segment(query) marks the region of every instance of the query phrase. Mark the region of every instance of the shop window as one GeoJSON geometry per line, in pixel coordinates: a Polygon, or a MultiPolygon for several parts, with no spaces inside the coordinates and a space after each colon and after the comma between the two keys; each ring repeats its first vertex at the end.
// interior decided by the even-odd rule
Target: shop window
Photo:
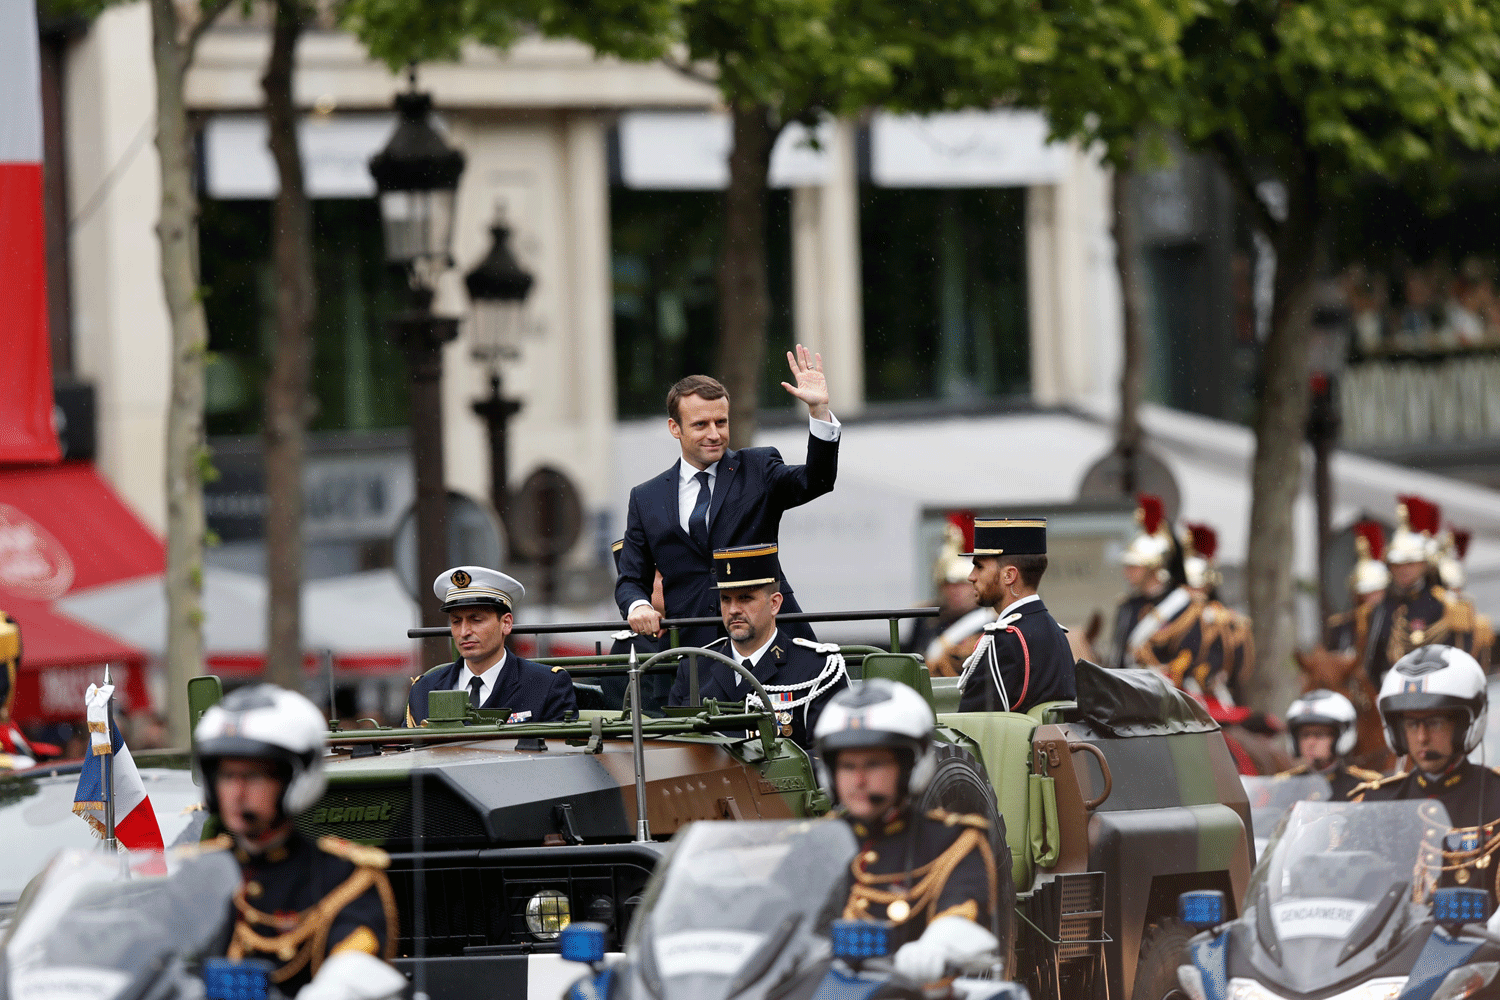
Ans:
{"type": "MultiPolygon", "coordinates": [[[[678,379],[697,373],[717,375],[718,309],[716,270],[722,239],[723,193],[715,191],[636,190],[618,186],[611,189],[611,225],[614,329],[618,411],[621,418],[662,416],[667,389],[678,379]]],[[[767,191],[766,255],[771,306],[767,332],[766,363],[760,391],[762,410],[790,409],[791,399],[779,383],[788,377],[784,353],[793,345],[790,245],[790,193],[784,189],[767,191]]]]}
{"type": "Polygon", "coordinates": [[[934,401],[958,405],[1025,396],[1029,391],[1029,336],[1026,299],[1025,190],[1021,188],[898,189],[864,185],[861,190],[860,212],[866,393],[869,402],[934,401]]]}

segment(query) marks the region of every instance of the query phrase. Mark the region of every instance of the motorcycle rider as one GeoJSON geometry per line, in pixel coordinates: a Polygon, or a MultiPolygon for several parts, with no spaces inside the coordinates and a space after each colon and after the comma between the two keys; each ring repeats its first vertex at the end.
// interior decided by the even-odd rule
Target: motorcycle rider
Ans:
{"type": "Polygon", "coordinates": [[[1009,855],[997,860],[991,848],[989,824],[982,818],[935,810],[919,816],[916,803],[936,769],[932,743],[935,718],[926,701],[909,686],[883,679],[871,679],[832,698],[814,729],[824,777],[840,815],[862,843],[851,865],[852,885],[843,917],[890,923],[896,971],[922,984],[940,979],[949,965],[962,965],[998,951],[1001,939],[1007,940],[1014,895],[1009,855]],[[1000,916],[1001,938],[990,931],[1000,916]]]}
{"type": "Polygon", "coordinates": [[[1290,705],[1286,714],[1286,724],[1291,737],[1293,752],[1302,762],[1277,776],[1323,775],[1329,782],[1333,801],[1345,801],[1357,786],[1381,779],[1381,773],[1347,764],[1344,760],[1354,747],[1356,739],[1356,709],[1344,695],[1324,688],[1305,693],[1290,705]]]}
{"type": "Polygon", "coordinates": [[[1500,770],[1473,764],[1466,758],[1484,736],[1487,712],[1486,678],[1476,659],[1462,650],[1440,644],[1419,647],[1399,659],[1384,678],[1378,701],[1387,740],[1394,753],[1407,755],[1412,769],[1357,787],[1350,800],[1367,802],[1425,798],[1438,800],[1446,807],[1453,829],[1444,840],[1444,883],[1495,890],[1496,853],[1500,840],[1500,770]]]}
{"type": "Polygon", "coordinates": [[[382,960],[393,958],[397,937],[396,901],[384,871],[390,860],[384,851],[327,836],[313,843],[296,830],[292,820],[320,800],[326,785],[323,763],[325,724],[318,709],[302,695],[271,685],[257,684],[235,690],[204,714],[195,731],[195,758],[202,775],[206,808],[217,816],[226,834],[214,847],[232,849],[245,878],[233,901],[233,928],[226,955],[232,959],[263,958],[271,963],[270,981],[284,994],[303,1000],[343,1000],[392,994],[405,985],[405,979],[382,960]]]}

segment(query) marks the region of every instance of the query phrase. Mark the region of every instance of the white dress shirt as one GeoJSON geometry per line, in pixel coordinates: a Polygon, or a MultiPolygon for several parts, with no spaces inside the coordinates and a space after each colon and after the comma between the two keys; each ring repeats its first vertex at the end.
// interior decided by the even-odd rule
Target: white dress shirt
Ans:
{"type": "Polygon", "coordinates": [[[470,680],[475,677],[480,677],[481,685],[479,704],[483,706],[489,698],[493,690],[508,657],[508,651],[503,653],[501,658],[488,669],[481,674],[476,674],[465,660],[454,689],[469,692],[470,680]]]}
{"type": "MultiPolygon", "coordinates": [[[[750,670],[758,665],[759,660],[763,657],[773,644],[777,636],[777,630],[773,629],[770,635],[764,644],[750,654],[741,654],[738,649],[734,648],[732,640],[730,644],[736,661],[743,664],[746,659],[750,660],[750,670]]],[[[737,670],[734,674],[737,687],[746,683],[744,678],[737,670]]]]}
{"type": "MultiPolygon", "coordinates": [[[[684,532],[691,535],[689,523],[699,492],[699,481],[695,478],[700,471],[684,460],[679,462],[679,523],[684,532]]],[[[831,443],[839,440],[841,424],[830,411],[830,419],[826,421],[809,417],[809,431],[812,436],[831,443]]],[[[715,462],[704,469],[708,474],[710,498],[716,486],[717,468],[719,463],[715,462]]],[[[627,610],[627,615],[638,607],[650,604],[648,600],[638,599],[627,610]]]]}
{"type": "Polygon", "coordinates": [[[1039,594],[1032,594],[1014,601],[1001,610],[999,617],[1002,619],[1014,612],[1017,608],[1030,602],[1041,600],[1039,594]]]}

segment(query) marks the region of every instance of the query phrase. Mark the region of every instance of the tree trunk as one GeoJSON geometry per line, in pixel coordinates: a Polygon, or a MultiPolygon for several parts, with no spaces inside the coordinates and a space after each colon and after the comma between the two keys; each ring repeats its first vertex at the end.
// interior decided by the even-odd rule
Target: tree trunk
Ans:
{"type": "Polygon", "coordinates": [[[274,354],[265,392],[264,461],[267,504],[265,522],[268,584],[266,680],[299,691],[303,684],[300,600],[303,570],[303,470],[312,350],[310,331],[316,303],[311,241],[311,212],[304,182],[292,88],[295,52],[305,17],[298,0],[276,0],[273,46],[262,85],[267,99],[268,145],[278,169],[280,184],[273,210],[273,253],[276,288],[276,332],[274,354]]]}
{"type": "Polygon", "coordinates": [[[198,210],[194,183],[192,143],[183,85],[196,35],[184,38],[175,0],[150,0],[156,89],[156,145],[161,171],[161,198],[158,231],[162,280],[172,336],[171,389],[166,432],[167,553],[166,584],[168,610],[166,663],[168,731],[173,746],[187,746],[189,739],[186,679],[202,670],[203,654],[201,595],[205,525],[202,486],[210,465],[204,430],[204,364],[208,333],[199,285],[194,234],[198,210]]]}
{"type": "Polygon", "coordinates": [[[1122,307],[1123,341],[1119,394],[1120,398],[1115,447],[1121,461],[1121,492],[1127,497],[1134,497],[1139,488],[1138,462],[1143,440],[1139,411],[1143,395],[1145,358],[1143,304],[1137,269],[1135,229],[1129,199],[1129,185],[1134,169],[1130,166],[1116,167],[1112,174],[1113,230],[1122,307]]]}
{"type": "Polygon", "coordinates": [[[765,359],[767,322],[770,311],[765,250],[766,211],[765,196],[770,156],[775,137],[767,106],[736,102],[733,107],[733,148],[729,160],[730,176],[725,198],[723,246],[718,269],[719,324],[718,375],[730,394],[730,437],[735,448],[753,445],[758,404],[758,391],[765,359]]]}
{"type": "MultiPolygon", "coordinates": [[[[1257,655],[1256,668],[1246,687],[1251,704],[1263,710],[1280,711],[1285,707],[1291,677],[1288,668],[1295,639],[1292,600],[1292,573],[1294,546],[1293,508],[1300,487],[1302,451],[1309,406],[1309,354],[1315,285],[1323,257],[1323,235],[1312,197],[1293,194],[1287,216],[1273,242],[1277,256],[1270,330],[1261,358],[1261,394],[1255,420],[1256,449],[1252,473],[1252,499],[1246,581],[1257,655]]],[[[1310,190],[1313,182],[1306,179],[1300,187],[1310,190]]]]}

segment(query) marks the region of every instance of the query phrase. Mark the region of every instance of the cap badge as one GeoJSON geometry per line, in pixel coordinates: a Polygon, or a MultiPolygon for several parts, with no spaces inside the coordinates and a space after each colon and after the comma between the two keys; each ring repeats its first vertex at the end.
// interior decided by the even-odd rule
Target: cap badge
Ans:
{"type": "Polygon", "coordinates": [[[457,570],[451,576],[451,581],[455,587],[462,588],[468,587],[472,581],[470,574],[463,570],[457,570]]]}

